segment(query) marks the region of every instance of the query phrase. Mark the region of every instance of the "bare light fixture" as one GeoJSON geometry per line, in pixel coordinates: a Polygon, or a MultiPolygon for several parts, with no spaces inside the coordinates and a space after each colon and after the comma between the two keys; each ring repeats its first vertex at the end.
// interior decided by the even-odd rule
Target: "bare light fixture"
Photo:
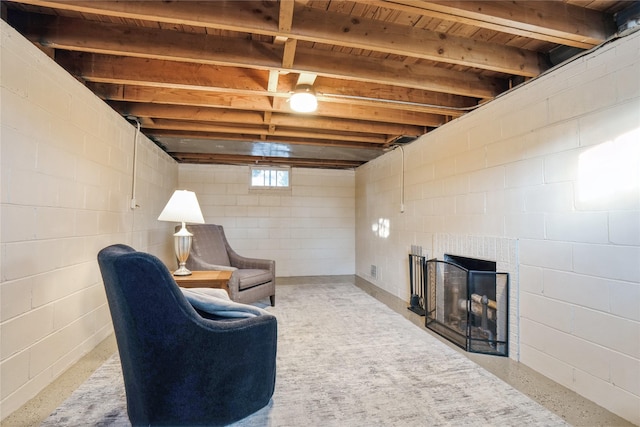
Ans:
{"type": "Polygon", "coordinates": [[[301,84],[296,86],[294,93],[291,96],[289,100],[291,109],[297,112],[306,113],[314,112],[317,108],[317,100],[314,89],[311,85],[305,84],[301,84]]]}
{"type": "Polygon", "coordinates": [[[176,190],[157,219],[161,221],[179,222],[183,224],[180,230],[174,234],[175,240],[175,250],[179,265],[179,268],[173,274],[177,276],[181,276],[192,275],[191,271],[186,268],[185,264],[189,256],[192,239],[193,234],[186,230],[185,222],[200,224],[205,223],[195,192],[184,190],[176,190]]]}

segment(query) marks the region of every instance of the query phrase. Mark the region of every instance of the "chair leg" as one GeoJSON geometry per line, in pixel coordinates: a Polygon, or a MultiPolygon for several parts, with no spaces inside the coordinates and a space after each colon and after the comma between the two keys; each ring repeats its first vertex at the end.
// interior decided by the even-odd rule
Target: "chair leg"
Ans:
{"type": "Polygon", "coordinates": [[[275,295],[272,295],[268,298],[270,298],[270,302],[271,306],[275,306],[275,295]]]}

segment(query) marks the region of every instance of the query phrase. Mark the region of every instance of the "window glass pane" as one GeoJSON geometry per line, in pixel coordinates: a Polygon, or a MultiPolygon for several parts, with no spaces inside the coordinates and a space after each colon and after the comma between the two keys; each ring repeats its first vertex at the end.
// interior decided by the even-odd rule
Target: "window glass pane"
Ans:
{"type": "Polygon", "coordinates": [[[289,175],[288,171],[277,171],[277,177],[278,175],[277,181],[277,185],[286,187],[289,186],[289,175]]]}
{"type": "Polygon", "coordinates": [[[252,169],[252,180],[251,185],[254,186],[264,186],[264,170],[256,169],[252,169]]]}
{"type": "Polygon", "coordinates": [[[289,175],[290,171],[286,169],[276,169],[278,168],[269,169],[251,168],[251,187],[271,187],[284,188],[289,187],[289,175]]]}

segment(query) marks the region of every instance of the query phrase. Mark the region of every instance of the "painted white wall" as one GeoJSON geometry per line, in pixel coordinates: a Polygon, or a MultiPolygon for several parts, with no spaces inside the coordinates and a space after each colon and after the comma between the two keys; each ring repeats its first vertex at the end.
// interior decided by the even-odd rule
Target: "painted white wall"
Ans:
{"type": "Polygon", "coordinates": [[[0,297],[0,418],[4,418],[31,398],[112,332],[112,325],[96,260],[97,251],[111,243],[124,243],[167,259],[172,257],[171,225],[155,220],[178,183],[178,164],[142,135],[138,143],[137,192],[138,209],[131,210],[133,155],[135,128],[127,122],[33,45],[1,20],[1,71],[0,84],[1,108],[0,139],[1,172],[0,297]]]}
{"type": "Polygon", "coordinates": [[[243,256],[276,260],[276,273],[277,277],[355,274],[355,171],[292,168],[290,178],[291,188],[287,190],[250,189],[250,168],[245,166],[188,165],[183,164],[179,166],[179,186],[196,192],[206,222],[223,225],[231,247],[243,256]]]}
{"type": "Polygon", "coordinates": [[[519,361],[635,423],[640,424],[640,82],[640,31],[623,39],[608,44],[525,85],[405,147],[405,211],[401,214],[401,151],[397,149],[359,168],[356,173],[356,273],[403,299],[408,299],[409,288],[407,258],[411,244],[423,245],[430,256],[442,257],[440,240],[445,236],[465,255],[496,253],[496,242],[502,239],[516,240],[518,277],[512,277],[511,289],[517,296],[519,333],[519,361]],[[371,265],[378,266],[378,278],[370,277],[371,265]],[[380,233],[378,223],[388,224],[388,232],[380,233]]]}

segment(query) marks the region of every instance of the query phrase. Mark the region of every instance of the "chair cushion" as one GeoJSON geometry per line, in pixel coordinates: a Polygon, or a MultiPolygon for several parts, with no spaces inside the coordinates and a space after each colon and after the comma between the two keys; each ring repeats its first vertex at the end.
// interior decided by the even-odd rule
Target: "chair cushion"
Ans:
{"type": "Polygon", "coordinates": [[[239,289],[241,290],[250,288],[270,281],[274,278],[270,270],[254,269],[237,269],[233,274],[238,276],[239,282],[239,289]]]}
{"type": "Polygon", "coordinates": [[[193,307],[207,313],[222,317],[241,318],[261,316],[267,313],[265,311],[255,306],[243,304],[231,301],[226,291],[222,289],[202,288],[180,288],[183,294],[193,307]]]}

